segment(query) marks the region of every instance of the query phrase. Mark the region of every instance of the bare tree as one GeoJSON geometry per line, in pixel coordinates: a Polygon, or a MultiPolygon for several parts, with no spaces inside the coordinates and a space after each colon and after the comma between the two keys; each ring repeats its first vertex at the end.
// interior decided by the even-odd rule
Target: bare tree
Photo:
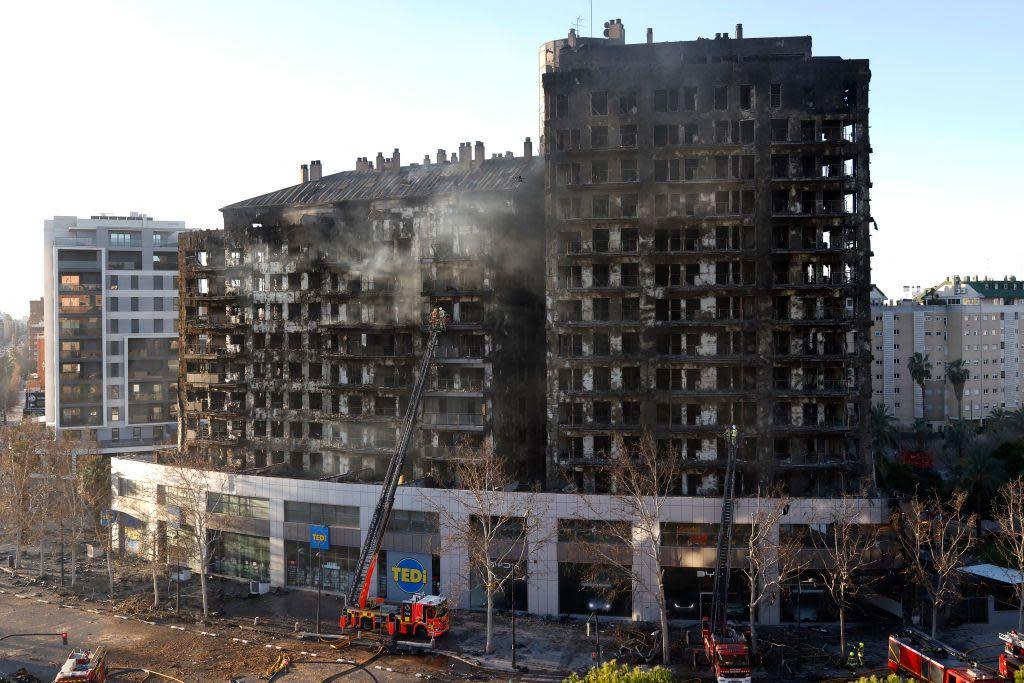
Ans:
{"type": "Polygon", "coordinates": [[[658,609],[660,626],[663,664],[670,663],[670,637],[660,545],[662,512],[672,496],[678,495],[681,475],[677,458],[661,456],[653,438],[646,430],[635,442],[627,443],[617,436],[611,454],[603,454],[602,474],[608,485],[614,509],[611,514],[616,519],[608,520],[609,512],[598,508],[593,496],[579,493],[577,497],[582,508],[588,510],[595,519],[602,521],[602,533],[613,539],[614,543],[603,543],[581,538],[580,543],[590,555],[628,576],[633,588],[645,592],[658,609]],[[653,585],[647,578],[653,574],[653,585]]]}
{"type": "Polygon", "coordinates": [[[468,550],[467,574],[465,578],[470,586],[481,578],[486,600],[486,628],[485,653],[493,653],[494,598],[511,582],[513,592],[515,578],[520,578],[530,559],[544,544],[544,535],[553,533],[541,525],[545,512],[541,497],[535,491],[529,496],[509,497],[508,492],[517,482],[503,459],[495,457],[490,444],[476,445],[464,442],[454,450],[454,484],[462,491],[456,507],[447,502],[435,505],[447,531],[443,543],[456,551],[468,550]]]}
{"type": "MultiPolygon", "coordinates": [[[[1024,479],[1020,477],[1002,486],[994,509],[994,518],[998,531],[996,542],[1006,562],[1017,572],[1024,574],[1024,479]]],[[[1024,630],[1024,582],[1017,581],[1012,584],[1018,603],[1018,630],[1024,630]]]]}
{"type": "Polygon", "coordinates": [[[56,533],[62,539],[66,519],[74,512],[77,495],[77,484],[75,476],[75,453],[70,440],[57,438],[48,430],[47,437],[37,443],[38,451],[37,470],[34,475],[38,482],[38,486],[34,487],[34,507],[39,511],[36,522],[36,531],[39,548],[39,575],[44,576],[45,544],[56,533]]]}
{"type": "Polygon", "coordinates": [[[959,584],[959,570],[975,542],[976,515],[965,513],[967,494],[962,491],[956,491],[945,499],[936,496],[922,501],[916,497],[905,503],[893,517],[893,526],[903,548],[907,573],[914,583],[924,589],[931,602],[931,636],[936,637],[939,609],[955,602],[960,597],[959,584]]]}
{"type": "Polygon", "coordinates": [[[769,490],[764,496],[759,489],[750,517],[750,530],[746,546],[747,561],[742,570],[749,583],[749,628],[752,651],[757,651],[756,613],[761,604],[770,604],[777,599],[782,587],[797,577],[809,565],[809,560],[803,552],[803,544],[801,538],[790,535],[784,536],[778,534],[779,523],[788,510],[790,498],[779,488],[769,490]]]}
{"type": "Polygon", "coordinates": [[[8,352],[0,356],[0,411],[2,411],[2,422],[4,426],[8,425],[8,414],[12,406],[16,404],[19,395],[22,371],[18,364],[18,359],[15,351],[12,347],[8,352]]]}
{"type": "Polygon", "coordinates": [[[49,430],[42,424],[35,422],[24,422],[18,425],[0,428],[0,525],[7,534],[14,539],[15,550],[14,567],[20,570],[23,547],[33,535],[39,510],[36,506],[41,481],[38,476],[42,460],[40,444],[44,444],[49,437],[49,430]]]}
{"type": "Polygon", "coordinates": [[[77,578],[77,564],[79,548],[89,532],[96,529],[101,511],[110,507],[110,461],[98,453],[95,444],[90,442],[77,442],[74,457],[77,484],[72,508],[69,513],[68,527],[71,551],[71,586],[75,585],[77,578]]]}
{"type": "Polygon", "coordinates": [[[200,588],[204,620],[209,616],[209,605],[207,581],[212,550],[219,536],[209,526],[214,516],[208,504],[208,493],[214,482],[215,473],[210,462],[200,454],[184,449],[168,451],[161,459],[162,463],[169,466],[169,475],[167,479],[169,504],[179,509],[180,515],[176,522],[175,544],[182,554],[182,559],[195,564],[200,576],[200,588]]]}
{"type": "Polygon", "coordinates": [[[862,509],[858,500],[848,495],[844,495],[834,503],[831,519],[824,531],[810,535],[822,564],[822,581],[838,611],[839,623],[840,657],[846,652],[845,616],[849,601],[866,585],[870,582],[869,571],[880,560],[878,550],[879,528],[877,524],[865,523],[862,519],[862,509]]]}

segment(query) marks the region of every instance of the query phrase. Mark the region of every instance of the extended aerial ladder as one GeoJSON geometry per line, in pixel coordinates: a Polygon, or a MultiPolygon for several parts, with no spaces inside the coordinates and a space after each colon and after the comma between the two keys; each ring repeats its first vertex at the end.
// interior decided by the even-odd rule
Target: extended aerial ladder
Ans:
{"type": "Polygon", "coordinates": [[[366,630],[382,629],[389,634],[436,636],[448,631],[449,620],[447,600],[439,596],[416,595],[399,606],[384,605],[381,599],[368,606],[371,583],[397,490],[406,453],[410,444],[421,400],[440,334],[447,324],[447,315],[443,309],[435,308],[430,315],[429,326],[430,332],[401,427],[400,435],[383,481],[380,496],[371,519],[366,538],[362,546],[349,592],[346,612],[341,619],[341,626],[366,630]]]}
{"type": "Polygon", "coordinates": [[[702,626],[702,638],[706,655],[718,683],[750,683],[751,677],[749,650],[746,639],[728,625],[727,610],[735,504],[735,487],[736,453],[738,442],[738,428],[732,424],[726,431],[725,435],[728,446],[728,453],[723,484],[723,501],[718,535],[712,598],[710,614],[704,618],[702,626]]]}

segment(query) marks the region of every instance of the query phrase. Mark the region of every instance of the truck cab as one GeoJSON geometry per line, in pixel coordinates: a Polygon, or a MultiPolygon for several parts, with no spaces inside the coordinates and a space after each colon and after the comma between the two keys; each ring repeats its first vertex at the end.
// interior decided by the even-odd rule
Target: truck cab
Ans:
{"type": "Polygon", "coordinates": [[[73,650],[55,678],[53,683],[103,683],[107,680],[108,672],[105,649],[100,647],[93,651],[78,649],[73,650]]]}

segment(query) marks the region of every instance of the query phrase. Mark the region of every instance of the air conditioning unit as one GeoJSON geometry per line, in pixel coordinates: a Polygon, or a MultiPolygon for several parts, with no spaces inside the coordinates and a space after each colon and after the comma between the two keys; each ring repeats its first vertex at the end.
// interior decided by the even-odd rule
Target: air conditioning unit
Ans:
{"type": "Polygon", "coordinates": [[[249,594],[252,595],[261,595],[269,593],[270,589],[270,582],[250,581],[249,594]]]}

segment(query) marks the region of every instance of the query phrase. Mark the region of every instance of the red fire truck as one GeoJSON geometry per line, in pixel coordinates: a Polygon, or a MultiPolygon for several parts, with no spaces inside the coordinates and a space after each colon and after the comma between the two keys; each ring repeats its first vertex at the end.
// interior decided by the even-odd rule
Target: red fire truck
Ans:
{"type": "Polygon", "coordinates": [[[731,425],[724,433],[729,447],[724,483],[722,507],[718,538],[711,609],[711,615],[703,618],[701,632],[705,654],[717,683],[751,683],[750,652],[746,635],[731,626],[727,618],[727,606],[729,590],[730,563],[735,506],[735,481],[736,459],[739,432],[735,425],[731,425]]]}
{"type": "Polygon", "coordinates": [[[445,634],[448,630],[450,621],[447,598],[430,595],[417,595],[396,605],[379,602],[361,608],[352,607],[342,616],[341,623],[342,628],[357,628],[361,630],[381,630],[388,635],[413,636],[430,638],[445,634]]]}
{"type": "Polygon", "coordinates": [[[77,649],[71,652],[67,660],[55,678],[53,683],[103,683],[107,680],[108,670],[106,660],[106,653],[104,647],[99,647],[92,651],[77,649]]]}
{"type": "Polygon", "coordinates": [[[381,490],[357,564],[354,579],[349,589],[347,607],[339,620],[340,627],[364,630],[380,630],[389,635],[417,636],[431,638],[444,635],[449,630],[450,618],[447,597],[424,595],[418,593],[398,604],[386,604],[382,598],[370,599],[369,594],[374,577],[374,572],[398,486],[401,481],[401,472],[417,417],[417,413],[438,341],[438,335],[444,331],[448,320],[447,312],[436,307],[431,313],[429,323],[430,333],[402,424],[399,439],[385,475],[381,490]]]}
{"type": "Polygon", "coordinates": [[[1015,672],[1024,668],[1024,636],[1015,630],[1010,631],[999,635],[1000,640],[1004,642],[1004,651],[1000,654],[999,663],[999,668],[1000,674],[1009,680],[1013,680],[1015,672]]]}
{"type": "Polygon", "coordinates": [[[729,625],[715,632],[710,628],[710,623],[706,618],[702,630],[702,636],[705,652],[710,662],[711,668],[717,683],[751,683],[751,670],[747,638],[729,625]]]}
{"type": "Polygon", "coordinates": [[[1008,680],[997,673],[981,666],[967,655],[944,644],[913,628],[909,628],[897,634],[890,635],[888,647],[888,667],[892,672],[909,676],[916,680],[934,683],[998,683],[1008,680]]]}

